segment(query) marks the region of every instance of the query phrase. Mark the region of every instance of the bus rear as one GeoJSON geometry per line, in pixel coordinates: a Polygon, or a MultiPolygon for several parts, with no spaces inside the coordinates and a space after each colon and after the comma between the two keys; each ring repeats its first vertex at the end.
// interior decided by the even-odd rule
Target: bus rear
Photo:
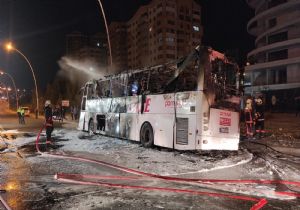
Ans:
{"type": "Polygon", "coordinates": [[[198,118],[197,125],[197,149],[206,150],[237,150],[238,148],[240,137],[239,121],[240,117],[239,77],[238,79],[239,71],[238,67],[235,63],[229,62],[224,55],[216,51],[210,49],[209,52],[208,62],[206,68],[210,71],[204,71],[203,81],[199,81],[199,89],[203,88],[203,94],[200,100],[201,105],[197,117],[198,118]]]}

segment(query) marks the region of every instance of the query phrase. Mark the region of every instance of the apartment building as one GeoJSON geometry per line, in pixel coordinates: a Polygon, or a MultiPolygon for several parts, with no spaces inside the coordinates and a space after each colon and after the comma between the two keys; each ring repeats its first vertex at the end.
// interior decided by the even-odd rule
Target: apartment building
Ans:
{"type": "Polygon", "coordinates": [[[82,33],[78,31],[75,31],[71,33],[66,35],[66,55],[69,56],[79,56],[79,50],[85,46],[86,46],[87,40],[88,42],[88,37],[82,33]]]}
{"type": "Polygon", "coordinates": [[[109,27],[110,33],[111,47],[112,51],[113,65],[114,70],[119,71],[120,71],[124,70],[128,68],[127,59],[127,30],[126,23],[122,22],[112,22],[109,27]]]}
{"type": "Polygon", "coordinates": [[[75,58],[79,60],[89,60],[96,64],[97,64],[98,67],[106,67],[107,65],[108,58],[107,51],[107,41],[106,34],[102,33],[98,33],[91,35],[86,35],[80,32],[75,32],[70,33],[66,37],[66,55],[75,58]]]}
{"type": "MultiPolygon", "coordinates": [[[[201,7],[193,0],[187,0],[183,1],[179,0],[153,0],[147,5],[141,6],[130,20],[126,23],[127,33],[127,43],[126,47],[127,55],[127,67],[133,69],[165,63],[176,59],[186,55],[194,48],[202,42],[203,30],[201,23],[201,7]]],[[[110,25],[110,31],[113,32],[112,25],[110,25]]]]}
{"type": "Polygon", "coordinates": [[[255,15],[249,22],[247,26],[248,32],[252,35],[256,37],[255,44],[256,48],[248,54],[249,65],[245,68],[247,84],[250,86],[246,88],[246,93],[264,92],[267,96],[267,100],[270,101],[270,98],[274,95],[283,103],[292,104],[294,97],[300,96],[300,0],[247,0],[247,2],[255,11],[255,15]]]}

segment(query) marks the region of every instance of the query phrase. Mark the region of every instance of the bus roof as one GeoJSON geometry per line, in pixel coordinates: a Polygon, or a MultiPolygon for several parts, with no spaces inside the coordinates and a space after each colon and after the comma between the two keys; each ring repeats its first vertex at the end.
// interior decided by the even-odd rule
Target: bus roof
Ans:
{"type": "MultiPolygon", "coordinates": [[[[195,51],[199,52],[200,48],[200,46],[198,45],[194,50],[193,52],[186,56],[173,61],[171,61],[167,63],[153,66],[146,67],[138,69],[132,69],[126,70],[120,73],[111,75],[103,76],[106,78],[100,78],[95,80],[91,80],[86,83],[85,85],[92,84],[96,81],[104,81],[119,78],[124,78],[131,75],[148,71],[157,70],[161,69],[166,67],[173,70],[178,68],[179,66],[178,65],[182,63],[190,54],[195,53],[195,51]]],[[[204,48],[203,46],[201,49],[203,49],[203,48],[208,52],[210,61],[221,60],[225,63],[228,64],[233,64],[234,66],[234,63],[230,62],[224,54],[212,49],[213,48],[208,47],[204,48]]]]}

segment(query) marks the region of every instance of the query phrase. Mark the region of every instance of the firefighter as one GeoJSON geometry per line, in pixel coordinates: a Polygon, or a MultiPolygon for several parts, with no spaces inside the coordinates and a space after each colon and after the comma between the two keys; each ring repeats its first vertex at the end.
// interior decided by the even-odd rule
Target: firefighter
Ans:
{"type": "Polygon", "coordinates": [[[21,107],[18,107],[17,112],[19,123],[20,124],[22,124],[21,115],[21,107]]]}
{"type": "Polygon", "coordinates": [[[46,138],[46,143],[51,144],[53,143],[51,136],[51,134],[54,128],[53,127],[53,116],[52,111],[51,104],[50,100],[46,100],[45,105],[44,111],[45,113],[45,120],[46,132],[47,140],[46,138]]]}
{"type": "Polygon", "coordinates": [[[22,107],[20,111],[21,119],[21,124],[25,124],[25,109],[22,107]]]}
{"type": "Polygon", "coordinates": [[[264,106],[262,98],[258,98],[256,99],[255,100],[255,106],[256,104],[255,113],[255,130],[256,134],[258,137],[259,138],[263,137],[264,133],[265,133],[264,126],[264,106]]]}
{"type": "Polygon", "coordinates": [[[253,102],[251,98],[249,98],[246,100],[246,104],[244,110],[244,114],[245,118],[244,116],[246,127],[246,134],[247,138],[252,138],[253,136],[253,123],[254,125],[253,116],[253,102]]]}

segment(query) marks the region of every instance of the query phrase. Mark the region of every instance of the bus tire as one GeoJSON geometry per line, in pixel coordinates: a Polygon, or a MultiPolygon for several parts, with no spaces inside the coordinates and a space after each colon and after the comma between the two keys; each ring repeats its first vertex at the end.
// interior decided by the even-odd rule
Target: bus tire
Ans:
{"type": "Polygon", "coordinates": [[[89,135],[93,135],[94,133],[94,124],[93,119],[90,119],[89,122],[88,127],[88,131],[89,135]]]}
{"type": "Polygon", "coordinates": [[[154,136],[153,129],[150,123],[147,122],[143,124],[141,129],[140,136],[140,141],[142,145],[146,148],[150,148],[154,146],[154,136]]]}

